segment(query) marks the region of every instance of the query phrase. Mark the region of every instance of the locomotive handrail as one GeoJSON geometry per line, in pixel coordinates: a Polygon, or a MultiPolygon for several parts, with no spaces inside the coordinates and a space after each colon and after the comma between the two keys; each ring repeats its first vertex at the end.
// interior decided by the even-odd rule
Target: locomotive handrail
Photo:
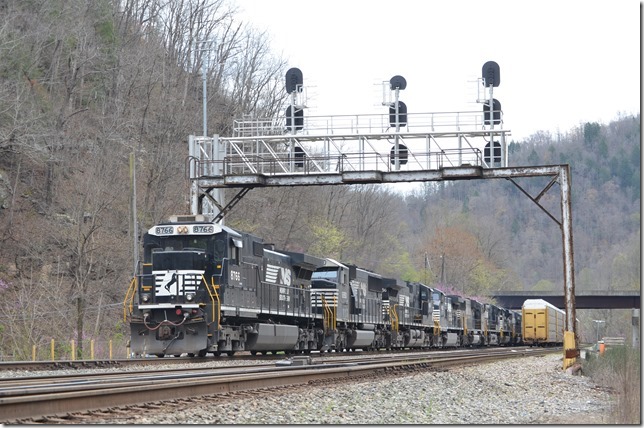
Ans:
{"type": "Polygon", "coordinates": [[[464,312],[462,315],[463,331],[463,335],[466,336],[467,336],[468,332],[467,330],[467,326],[464,312]]]}
{"type": "Polygon", "coordinates": [[[335,330],[336,322],[336,314],[335,310],[337,306],[337,302],[335,294],[333,297],[334,303],[333,309],[328,305],[324,295],[320,294],[320,297],[322,301],[323,306],[324,314],[323,322],[326,330],[335,330]]]}
{"type": "Polygon", "coordinates": [[[337,296],[335,295],[333,295],[333,307],[332,311],[333,319],[333,328],[335,331],[337,324],[337,306],[338,308],[337,300],[337,296]]]}
{"type": "Polygon", "coordinates": [[[322,294],[321,293],[320,297],[322,304],[324,316],[323,317],[323,323],[325,331],[325,332],[328,331],[330,323],[329,318],[329,309],[327,303],[326,305],[326,300],[322,294]]]}
{"type": "Polygon", "coordinates": [[[127,291],[126,290],[126,295],[124,301],[123,310],[124,318],[124,322],[127,322],[127,306],[128,298],[130,301],[129,307],[130,311],[130,315],[133,311],[133,305],[134,297],[136,289],[136,277],[134,277],[131,281],[127,291]]]}
{"type": "Polygon", "coordinates": [[[399,322],[398,315],[396,309],[396,308],[399,304],[394,304],[393,306],[389,308],[389,311],[391,319],[391,323],[392,331],[394,331],[398,332],[399,328],[399,322]]]}
{"type": "Polygon", "coordinates": [[[212,292],[209,285],[203,274],[201,274],[202,280],[211,299],[213,306],[212,317],[212,321],[215,322],[215,310],[217,313],[217,329],[220,330],[220,299],[217,291],[217,287],[214,283],[214,277],[211,277],[212,285],[212,292]],[[216,297],[217,304],[215,304],[215,299],[216,297]],[[214,296],[213,294],[214,291],[214,296]]]}

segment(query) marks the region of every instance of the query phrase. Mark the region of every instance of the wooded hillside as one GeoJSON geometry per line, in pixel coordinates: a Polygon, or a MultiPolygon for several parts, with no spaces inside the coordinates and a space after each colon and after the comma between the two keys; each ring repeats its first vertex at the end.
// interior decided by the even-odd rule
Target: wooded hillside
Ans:
{"type": "MultiPolygon", "coordinates": [[[[112,338],[122,345],[129,332],[123,322],[123,299],[134,270],[130,156],[136,153],[138,230],[143,230],[175,213],[188,213],[188,184],[184,173],[188,134],[202,135],[202,70],[206,68],[208,134],[228,135],[233,119],[249,114],[271,118],[284,107],[283,78],[290,65],[272,53],[267,36],[239,21],[232,3],[221,0],[186,0],[174,3],[154,0],[38,0],[32,1],[10,0],[0,3],[0,307],[0,357],[30,358],[32,345],[44,346],[54,337],[63,349],[72,338],[81,344],[92,338],[112,338]]],[[[509,182],[428,183],[411,195],[373,185],[252,190],[226,219],[227,225],[257,234],[282,249],[302,251],[351,262],[388,275],[435,284],[469,295],[482,295],[497,289],[562,290],[561,236],[557,225],[509,182]]],[[[571,164],[572,176],[576,289],[640,289],[640,117],[621,117],[608,124],[586,123],[558,137],[542,133],[510,145],[510,163],[515,165],[571,164]]],[[[542,201],[559,217],[557,186],[542,201]]],[[[539,193],[547,183],[526,180],[520,183],[533,194],[539,193]]]]}

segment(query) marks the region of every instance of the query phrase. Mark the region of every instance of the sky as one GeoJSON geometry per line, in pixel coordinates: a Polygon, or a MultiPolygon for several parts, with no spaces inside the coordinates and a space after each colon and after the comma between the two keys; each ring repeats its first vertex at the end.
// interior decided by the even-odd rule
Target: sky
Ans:
{"type": "Polygon", "coordinates": [[[230,0],[239,7],[239,18],[260,31],[267,31],[272,51],[287,60],[288,67],[297,67],[302,71],[307,97],[308,115],[362,114],[385,113],[382,84],[397,74],[405,78],[408,87],[399,94],[409,113],[480,111],[483,107],[475,101],[482,96],[480,82],[484,62],[495,61],[500,65],[500,82],[493,95],[501,104],[504,117],[504,128],[511,131],[510,140],[521,141],[540,131],[565,134],[587,122],[609,123],[622,115],[639,114],[641,94],[641,9],[639,0],[542,0],[538,1],[498,0],[230,0]]]}

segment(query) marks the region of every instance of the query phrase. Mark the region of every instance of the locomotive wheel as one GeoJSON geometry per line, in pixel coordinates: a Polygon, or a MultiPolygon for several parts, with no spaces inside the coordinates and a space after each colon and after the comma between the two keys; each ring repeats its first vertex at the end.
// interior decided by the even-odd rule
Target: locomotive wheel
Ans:
{"type": "Polygon", "coordinates": [[[192,358],[196,355],[193,353],[188,353],[188,355],[187,353],[188,357],[192,358]]]}
{"type": "Polygon", "coordinates": [[[163,353],[159,353],[155,354],[158,358],[162,358],[166,355],[163,353]]]}
{"type": "Polygon", "coordinates": [[[227,355],[230,357],[232,357],[235,353],[235,351],[227,351],[227,355]]]}
{"type": "Polygon", "coordinates": [[[200,350],[197,355],[202,358],[206,356],[207,352],[205,349],[204,350],[200,350]]]}
{"type": "Polygon", "coordinates": [[[213,354],[216,357],[220,357],[221,355],[221,351],[214,351],[213,354]]]}
{"type": "Polygon", "coordinates": [[[257,355],[257,351],[253,350],[249,352],[251,353],[250,354],[253,356],[257,355]]]}
{"type": "Polygon", "coordinates": [[[181,354],[174,354],[174,357],[178,358],[181,357],[181,354]]]}

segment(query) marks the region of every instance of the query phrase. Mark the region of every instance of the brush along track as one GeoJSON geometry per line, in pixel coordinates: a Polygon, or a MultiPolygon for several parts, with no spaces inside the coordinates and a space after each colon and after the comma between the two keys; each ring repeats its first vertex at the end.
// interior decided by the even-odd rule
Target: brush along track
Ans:
{"type": "Polygon", "coordinates": [[[191,400],[195,397],[212,396],[220,398],[240,393],[253,394],[284,387],[312,386],[370,377],[424,370],[444,370],[451,366],[459,366],[516,357],[531,356],[560,351],[552,348],[547,350],[539,349],[498,349],[472,350],[446,355],[442,353],[419,353],[408,355],[368,356],[311,364],[307,357],[294,358],[276,364],[179,370],[163,372],[156,372],[87,375],[79,377],[44,378],[40,383],[34,382],[29,385],[17,386],[16,379],[0,381],[0,413],[4,423],[68,423],[72,420],[86,421],[90,418],[104,417],[108,414],[130,413],[135,409],[145,408],[174,400],[191,400]]]}

